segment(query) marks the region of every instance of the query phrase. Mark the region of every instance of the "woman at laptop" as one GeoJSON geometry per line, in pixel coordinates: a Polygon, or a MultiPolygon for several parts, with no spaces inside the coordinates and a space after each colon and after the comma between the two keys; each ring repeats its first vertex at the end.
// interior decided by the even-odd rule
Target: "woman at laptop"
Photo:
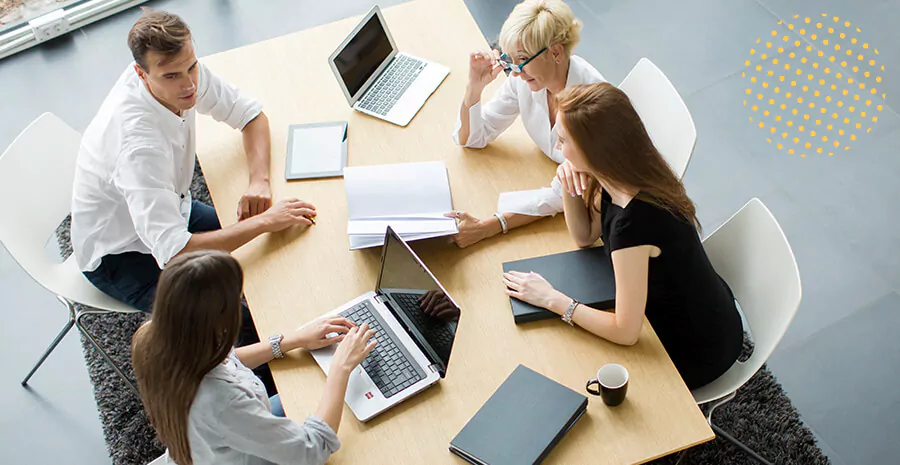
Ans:
{"type": "Polygon", "coordinates": [[[241,294],[243,275],[238,262],[227,253],[216,251],[200,251],[181,255],[172,260],[161,273],[150,321],[139,328],[133,339],[133,364],[145,410],[161,441],[168,449],[168,457],[179,465],[224,464],[322,464],[341,446],[336,435],[340,422],[349,374],[374,348],[373,332],[366,325],[358,326],[341,317],[319,319],[283,336],[277,335],[264,342],[234,349],[241,321],[241,294]],[[318,409],[301,424],[285,418],[277,395],[267,399],[265,389],[250,369],[268,362],[288,351],[299,348],[313,350],[339,342],[318,409]],[[331,332],[339,335],[326,338],[331,332]]]}
{"type": "Polygon", "coordinates": [[[613,264],[616,293],[615,308],[611,311],[587,307],[556,290],[538,274],[513,271],[502,275],[510,296],[555,312],[570,324],[576,325],[617,344],[632,345],[637,342],[646,316],[688,387],[694,389],[713,381],[730,368],[742,350],[742,323],[730,290],[713,268],[703,248],[698,231],[700,227],[695,208],[684,187],[653,145],[639,117],[625,93],[606,83],[572,87],[559,96],[559,140],[563,154],[573,169],[572,173],[559,172],[558,180],[568,194],[563,196],[565,217],[569,231],[578,246],[589,247],[601,238],[613,264]],[[576,187],[582,182],[586,187],[582,192],[576,187]]]}
{"type": "MultiPolygon", "coordinates": [[[[557,148],[556,95],[569,86],[605,81],[600,73],[582,58],[572,53],[579,41],[581,24],[562,0],[526,0],[516,6],[502,26],[499,43],[506,54],[478,52],[470,54],[469,82],[460,110],[457,128],[453,135],[455,143],[470,148],[482,148],[502,134],[520,114],[527,132],[543,153],[568,172],[572,170],[557,148]],[[502,70],[511,75],[501,86],[495,97],[487,103],[481,103],[483,89],[498,77],[502,70]]],[[[531,191],[501,194],[496,215],[485,218],[477,218],[465,212],[448,213],[457,218],[460,232],[453,239],[459,247],[466,247],[479,241],[563,211],[562,190],[559,182],[554,179],[549,187],[531,191]]]]}

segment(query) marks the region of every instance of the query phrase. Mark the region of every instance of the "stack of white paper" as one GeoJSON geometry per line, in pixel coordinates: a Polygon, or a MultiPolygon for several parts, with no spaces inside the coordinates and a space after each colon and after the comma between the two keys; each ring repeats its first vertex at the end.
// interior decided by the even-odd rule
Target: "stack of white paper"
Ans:
{"type": "Polygon", "coordinates": [[[372,166],[348,167],[343,170],[348,204],[348,233],[352,250],[383,245],[386,228],[390,226],[405,240],[410,241],[459,233],[456,220],[442,215],[453,210],[447,171],[443,162],[424,162],[372,166]]]}

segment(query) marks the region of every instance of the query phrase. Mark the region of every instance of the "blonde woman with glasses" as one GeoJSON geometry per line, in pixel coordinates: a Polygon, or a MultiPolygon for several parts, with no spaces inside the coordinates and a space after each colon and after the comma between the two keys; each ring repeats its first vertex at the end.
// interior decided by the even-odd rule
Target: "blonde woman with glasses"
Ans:
{"type": "MultiPolygon", "coordinates": [[[[572,52],[580,40],[581,23],[566,4],[559,0],[526,0],[516,6],[502,26],[499,43],[503,51],[475,52],[470,55],[469,83],[460,109],[458,125],[453,137],[455,142],[467,148],[482,148],[502,134],[520,114],[528,134],[546,156],[562,166],[558,170],[569,175],[572,170],[557,146],[556,95],[571,86],[605,81],[602,75],[586,61],[572,52]],[[504,71],[509,75],[493,99],[485,104],[481,102],[483,90],[504,71]]],[[[563,190],[555,176],[549,186],[537,190],[504,193],[500,196],[496,215],[486,218],[478,218],[460,211],[447,214],[457,218],[460,231],[453,240],[461,248],[563,211],[563,190]]]]}

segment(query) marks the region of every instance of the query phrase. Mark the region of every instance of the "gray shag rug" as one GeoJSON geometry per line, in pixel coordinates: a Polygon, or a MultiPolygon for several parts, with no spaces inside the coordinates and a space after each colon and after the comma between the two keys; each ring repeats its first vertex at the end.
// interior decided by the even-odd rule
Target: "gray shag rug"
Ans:
{"type": "MultiPolygon", "coordinates": [[[[831,463],[817,445],[813,434],[802,422],[797,411],[771,372],[764,366],[738,393],[733,401],[716,410],[714,420],[717,425],[772,462],[778,464],[824,465],[831,463]]],[[[116,465],[146,464],[161,455],[164,450],[148,422],[140,401],[127,387],[82,336],[82,346],[110,455],[116,465]]],[[[131,362],[131,339],[134,332],[145,319],[143,314],[129,315],[88,315],[84,320],[86,326],[98,339],[107,352],[127,374],[133,373],[131,362]]],[[[721,438],[691,449],[679,462],[684,465],[711,465],[750,464],[754,461],[730,443],[721,438]]],[[[194,199],[212,204],[202,172],[197,164],[191,189],[194,199]]],[[[69,222],[67,218],[58,230],[60,249],[65,257],[71,253],[69,238],[69,222]]],[[[658,465],[676,464],[679,456],[673,455],[651,462],[658,465]]]]}

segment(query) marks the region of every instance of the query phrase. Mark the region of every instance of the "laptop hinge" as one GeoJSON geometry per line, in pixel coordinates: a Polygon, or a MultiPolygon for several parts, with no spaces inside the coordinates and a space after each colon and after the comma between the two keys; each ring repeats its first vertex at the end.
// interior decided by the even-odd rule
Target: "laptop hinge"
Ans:
{"type": "Polygon", "coordinates": [[[432,373],[439,373],[438,368],[438,364],[429,364],[428,367],[432,373]]]}
{"type": "Polygon", "coordinates": [[[377,302],[383,305],[386,305],[388,299],[383,295],[381,294],[376,294],[375,297],[374,297],[377,302]]]}

